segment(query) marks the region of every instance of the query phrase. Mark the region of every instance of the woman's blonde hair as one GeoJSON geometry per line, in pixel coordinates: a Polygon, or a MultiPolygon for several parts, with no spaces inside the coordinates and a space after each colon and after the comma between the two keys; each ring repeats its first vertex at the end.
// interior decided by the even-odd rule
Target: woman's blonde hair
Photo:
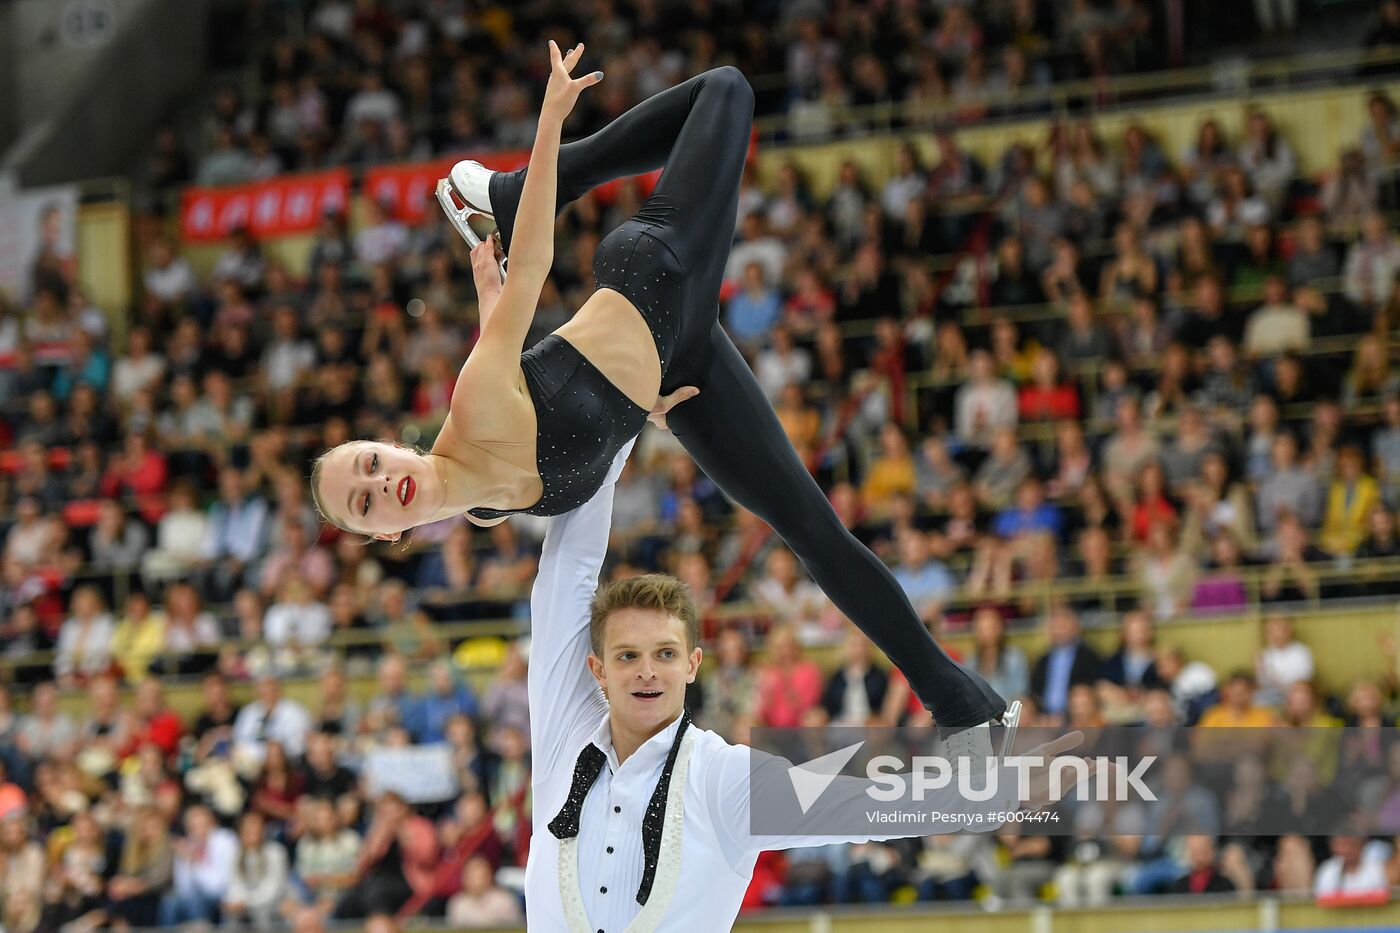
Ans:
{"type": "Polygon", "coordinates": [[[313,461],[309,478],[311,495],[314,508],[318,514],[323,520],[344,532],[351,533],[357,533],[332,517],[327,510],[320,493],[324,461],[331,451],[329,450],[319,456],[313,461]]]}

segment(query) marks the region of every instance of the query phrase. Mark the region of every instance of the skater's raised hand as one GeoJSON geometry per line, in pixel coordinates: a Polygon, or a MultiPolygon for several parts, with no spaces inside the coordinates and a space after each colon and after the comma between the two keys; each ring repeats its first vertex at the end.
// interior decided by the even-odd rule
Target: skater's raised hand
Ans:
{"type": "Polygon", "coordinates": [[[586,88],[599,83],[603,77],[603,72],[595,71],[575,79],[570,75],[584,52],[584,44],[580,43],[566,54],[562,54],[554,40],[549,40],[551,71],[541,111],[542,116],[549,116],[562,121],[572,110],[580,93],[586,88]]]}

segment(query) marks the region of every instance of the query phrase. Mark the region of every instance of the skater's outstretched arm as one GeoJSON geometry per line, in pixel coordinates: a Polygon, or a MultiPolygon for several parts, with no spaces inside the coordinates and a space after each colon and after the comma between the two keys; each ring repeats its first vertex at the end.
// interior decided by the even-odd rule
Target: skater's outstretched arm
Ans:
{"type": "Polygon", "coordinates": [[[588,668],[590,604],[599,579],[610,535],[614,487],[633,445],[630,441],[619,453],[602,487],[587,504],[550,520],[531,597],[531,649],[527,681],[532,745],[538,777],[549,767],[573,767],[573,759],[566,751],[580,732],[594,728],[607,708],[606,700],[588,668]]]}
{"type": "Polygon", "coordinates": [[[518,368],[519,359],[545,280],[552,268],[557,179],[557,165],[562,125],[583,89],[599,82],[602,73],[596,71],[576,80],[570,73],[584,52],[582,43],[563,56],[552,39],[549,44],[552,71],[545,93],[527,175],[515,221],[519,242],[511,257],[510,275],[489,313],[483,315],[481,337],[467,365],[468,371],[478,370],[484,378],[510,378],[518,368]]]}

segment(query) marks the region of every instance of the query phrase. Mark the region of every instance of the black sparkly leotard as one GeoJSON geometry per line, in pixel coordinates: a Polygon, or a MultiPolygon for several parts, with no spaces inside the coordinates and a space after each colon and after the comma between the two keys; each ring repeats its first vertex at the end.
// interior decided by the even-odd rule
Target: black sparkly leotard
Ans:
{"type": "MultiPolygon", "coordinates": [[[[562,337],[551,334],[522,355],[521,364],[534,405],[537,419],[536,466],[544,488],[540,499],[529,508],[516,510],[472,509],[470,514],[483,520],[521,513],[548,516],[561,514],[585,504],[598,491],[618,451],[642,430],[648,414],[612,384],[587,358],[562,337]]],[[[599,244],[592,267],[597,285],[615,290],[627,297],[650,325],[664,373],[674,355],[680,335],[680,270],[670,250],[647,230],[652,226],[638,216],[620,226],[599,244]]]]}
{"type": "Polygon", "coordinates": [[[557,335],[550,335],[521,356],[521,363],[537,417],[536,465],[544,488],[539,500],[527,510],[472,509],[469,514],[482,519],[492,519],[520,512],[538,515],[560,515],[588,501],[601,485],[616,454],[645,424],[647,413],[621,392],[572,345],[557,335]]]}
{"type": "MultiPolygon", "coordinates": [[[[1007,705],[977,673],[954,662],[933,638],[888,568],[847,530],[791,444],[750,369],[718,321],[720,291],[736,224],[739,189],[750,144],[753,92],[737,69],[726,67],[704,73],[644,101],[590,137],[559,148],[557,197],[560,207],[613,179],[663,169],[657,186],[635,217],[604,238],[594,258],[595,281],[628,297],[649,324],[662,364],[662,394],[693,384],[700,392],[668,413],[669,428],[704,473],[732,499],[771,526],[798,557],[824,592],[901,670],[940,726],[960,729],[1000,716],[1007,705]]],[[[647,413],[626,398],[564,340],[552,336],[523,355],[522,364],[538,416],[537,463],[544,494],[527,512],[548,515],[570,510],[593,497],[617,451],[642,428],[647,413]]],[[[489,195],[507,251],[526,172],[493,174],[489,195]]],[[[475,516],[492,519],[509,512],[476,508],[475,516]]]]}

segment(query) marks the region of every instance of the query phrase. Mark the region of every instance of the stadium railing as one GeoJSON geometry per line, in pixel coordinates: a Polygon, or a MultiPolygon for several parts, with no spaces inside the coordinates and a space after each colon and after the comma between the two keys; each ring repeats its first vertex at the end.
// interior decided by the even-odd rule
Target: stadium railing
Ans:
{"type": "Polygon", "coordinates": [[[1400,50],[1393,46],[1252,59],[1235,57],[1208,65],[1094,79],[1057,82],[1009,93],[1002,91],[960,101],[919,102],[893,101],[862,106],[832,107],[823,133],[795,135],[791,112],[762,118],[755,123],[762,140],[795,138],[807,143],[871,132],[900,132],[968,122],[956,119],[960,113],[982,110],[975,120],[980,125],[999,118],[1008,121],[1069,115],[1079,117],[1169,100],[1231,96],[1244,99],[1255,93],[1374,78],[1400,71],[1400,50]]]}
{"type": "MultiPolygon", "coordinates": [[[[1376,612],[1391,613],[1400,635],[1400,612],[1396,612],[1395,593],[1400,592],[1400,558],[1318,562],[1306,566],[1314,591],[1305,601],[1270,600],[1265,590],[1271,571],[1269,567],[1247,567],[1237,571],[1247,597],[1242,605],[1214,613],[1183,608],[1175,618],[1161,621],[1167,626],[1177,622],[1206,622],[1226,626],[1275,612],[1342,618],[1351,611],[1368,617],[1376,612]]],[[[1087,628],[1115,631],[1119,612],[1144,600],[1146,589],[1133,573],[1124,573],[1090,582],[1068,578],[1016,584],[1008,589],[985,593],[956,592],[943,601],[939,631],[955,639],[967,634],[967,617],[980,605],[991,604],[1010,612],[1012,630],[1034,633],[1036,622],[1047,610],[1060,605],[1080,605],[1087,628]]],[[[528,634],[528,623],[518,619],[498,618],[473,620],[446,619],[433,622],[427,631],[452,650],[473,639],[508,639],[528,634]]],[[[724,626],[738,624],[760,636],[775,619],[772,608],[756,602],[722,603],[706,611],[701,631],[708,641],[724,626]]],[[[370,627],[337,632],[315,649],[329,658],[355,647],[390,644],[398,634],[394,628],[370,627]]],[[[37,652],[18,657],[0,657],[0,679],[28,683],[47,678],[55,657],[53,652],[37,652]]],[[[514,601],[509,594],[428,592],[426,600],[441,599],[459,606],[476,600],[492,606],[514,601]]],[[[213,658],[223,651],[244,651],[267,642],[230,637],[195,654],[213,658]]],[[[163,652],[155,657],[171,670],[184,655],[163,652]]],[[[521,590],[514,598],[525,599],[529,591],[521,590]]]]}

